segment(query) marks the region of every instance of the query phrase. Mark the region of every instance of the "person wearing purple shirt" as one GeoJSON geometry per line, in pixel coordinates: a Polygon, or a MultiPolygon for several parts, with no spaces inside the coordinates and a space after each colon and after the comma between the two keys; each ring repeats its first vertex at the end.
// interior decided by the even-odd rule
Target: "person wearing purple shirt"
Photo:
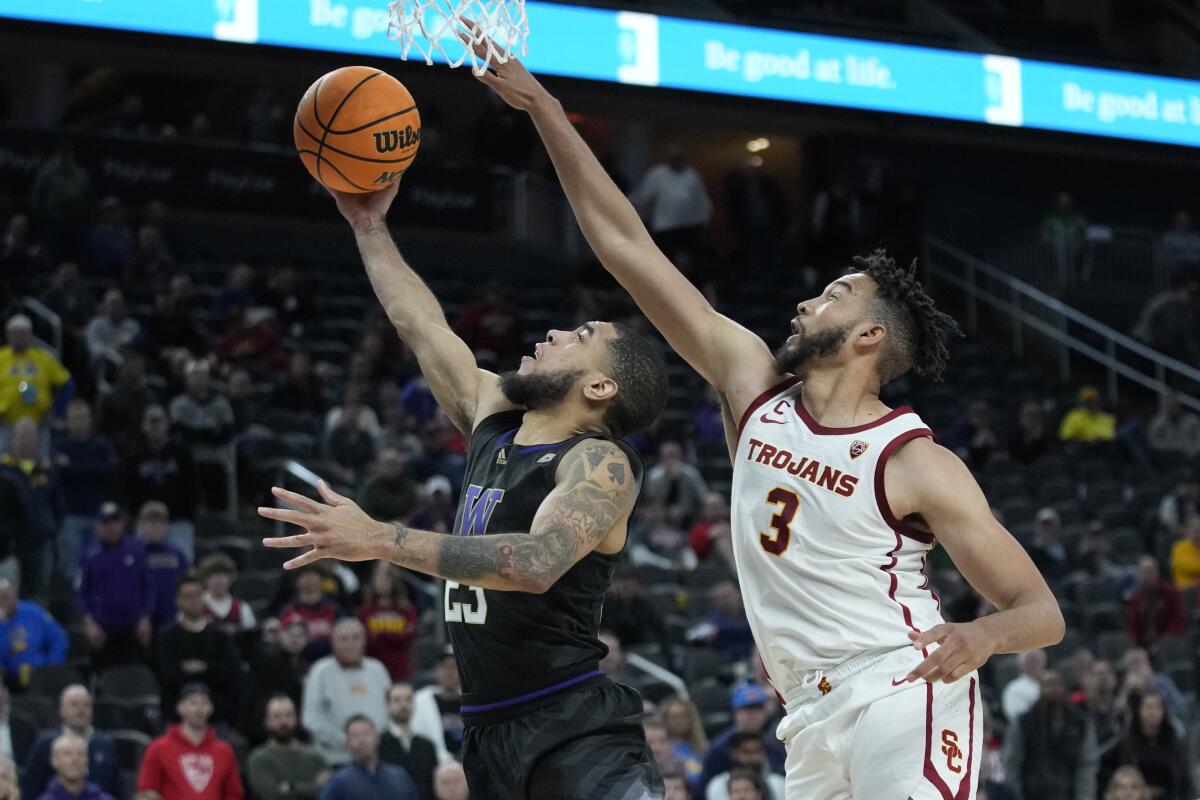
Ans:
{"type": "Polygon", "coordinates": [[[151,614],[154,608],[154,589],[146,562],[145,549],[140,539],[125,535],[125,515],[115,503],[107,502],[101,506],[97,528],[98,541],[90,547],[84,561],[78,596],[80,606],[84,616],[84,627],[93,655],[93,665],[97,670],[115,664],[147,660],[152,630],[151,614]]]}
{"type": "Polygon", "coordinates": [[[56,776],[38,800],[114,800],[111,796],[95,784],[87,781],[88,767],[87,743],[80,735],[70,732],[64,732],[55,739],[52,748],[51,760],[56,776]]]}
{"type": "Polygon", "coordinates": [[[151,616],[154,629],[159,630],[173,622],[177,612],[175,601],[176,586],[179,579],[189,571],[189,559],[179,546],[166,538],[169,525],[169,510],[163,502],[151,500],[144,503],[138,513],[137,530],[144,547],[147,567],[154,590],[154,604],[151,616]]]}

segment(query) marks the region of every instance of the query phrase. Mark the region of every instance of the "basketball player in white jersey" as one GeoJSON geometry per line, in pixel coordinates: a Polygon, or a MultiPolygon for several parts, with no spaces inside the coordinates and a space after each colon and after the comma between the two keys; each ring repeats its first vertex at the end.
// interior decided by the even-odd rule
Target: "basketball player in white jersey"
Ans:
{"type": "Polygon", "coordinates": [[[982,753],[982,721],[977,670],[992,654],[1020,652],[1060,642],[1065,626],[1057,602],[1026,553],[994,517],[978,485],[958,457],[935,442],[927,425],[909,408],[887,408],[878,397],[882,385],[911,370],[937,378],[947,358],[942,329],[953,322],[936,310],[911,269],[900,268],[882,252],[861,260],[816,297],[798,303],[788,338],[774,355],[759,337],[717,312],[657,248],[635,212],[564,115],[562,107],[518,62],[509,61],[479,78],[513,106],[531,113],[591,248],[672,345],[721,395],[734,471],[732,516],[735,556],[750,625],[772,682],[788,712],[777,732],[787,748],[787,800],[925,800],[974,798],[982,753]],[[969,624],[945,624],[923,569],[934,540],[944,546],[962,575],[999,611],[969,624]]]}

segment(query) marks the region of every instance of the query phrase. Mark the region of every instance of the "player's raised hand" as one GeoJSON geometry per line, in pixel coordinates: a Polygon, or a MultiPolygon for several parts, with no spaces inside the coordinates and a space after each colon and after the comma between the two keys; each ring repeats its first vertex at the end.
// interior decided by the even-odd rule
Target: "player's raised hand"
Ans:
{"type": "Polygon", "coordinates": [[[382,551],[394,540],[397,531],[390,525],[373,520],[353,501],[334,492],[324,481],[319,481],[318,491],[325,502],[321,503],[299,494],[274,486],[272,490],[273,495],[295,507],[291,509],[259,507],[258,512],[262,517],[295,525],[305,532],[296,535],[263,539],[263,546],[275,548],[311,548],[284,564],[285,569],[296,569],[324,558],[332,558],[344,561],[363,561],[379,558],[382,551]]]}
{"type": "Polygon", "coordinates": [[[397,178],[386,187],[374,192],[358,193],[347,193],[325,187],[335,201],[339,211],[356,230],[370,225],[383,223],[390,207],[397,195],[401,178],[397,178]]]}
{"type": "Polygon", "coordinates": [[[910,631],[908,635],[916,650],[921,651],[933,644],[938,644],[938,649],[932,653],[906,676],[906,682],[920,681],[952,683],[983,665],[995,650],[992,636],[981,626],[975,623],[944,623],[921,633],[910,631]]]}
{"type": "MultiPolygon", "coordinates": [[[[529,111],[535,103],[550,96],[547,91],[517,58],[511,56],[503,65],[493,60],[489,68],[480,73],[474,73],[478,80],[491,88],[507,103],[515,109],[529,111]]],[[[477,57],[485,58],[489,47],[487,39],[473,22],[467,20],[462,23],[472,34],[474,41],[473,48],[477,57]]]]}

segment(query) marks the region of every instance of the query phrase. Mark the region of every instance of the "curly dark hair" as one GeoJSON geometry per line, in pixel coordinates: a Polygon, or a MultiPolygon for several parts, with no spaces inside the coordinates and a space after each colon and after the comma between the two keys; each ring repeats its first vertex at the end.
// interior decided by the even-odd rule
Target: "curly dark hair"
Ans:
{"type": "Polygon", "coordinates": [[[940,382],[949,357],[945,336],[947,332],[962,336],[960,328],[951,316],[938,310],[918,278],[916,259],[907,267],[902,267],[881,247],[868,255],[855,257],[846,274],[866,274],[877,286],[873,310],[887,330],[888,335],[877,366],[881,383],[886,383],[911,370],[940,382]]]}
{"type": "Polygon", "coordinates": [[[654,343],[629,326],[619,323],[612,323],[617,335],[608,341],[608,358],[611,375],[618,385],[618,394],[606,411],[604,420],[611,433],[616,436],[628,436],[652,426],[666,405],[668,384],[664,357],[654,343]]]}

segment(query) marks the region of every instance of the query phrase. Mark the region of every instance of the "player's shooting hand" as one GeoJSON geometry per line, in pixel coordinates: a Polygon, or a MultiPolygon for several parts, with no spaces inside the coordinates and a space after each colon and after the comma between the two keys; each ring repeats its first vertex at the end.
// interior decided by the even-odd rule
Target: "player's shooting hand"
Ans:
{"type": "Polygon", "coordinates": [[[397,194],[401,178],[397,178],[385,187],[377,191],[362,193],[348,193],[326,188],[335,201],[339,211],[355,229],[363,228],[373,224],[380,224],[384,222],[388,211],[397,194]]]}
{"type": "Polygon", "coordinates": [[[920,651],[934,643],[939,647],[906,676],[906,681],[911,682],[919,681],[952,683],[983,665],[994,652],[992,636],[981,626],[976,623],[944,623],[921,633],[910,631],[908,635],[915,649],[920,651]]]}
{"type": "Polygon", "coordinates": [[[287,569],[296,569],[324,558],[332,558],[344,561],[363,561],[377,559],[395,539],[396,532],[393,526],[373,520],[353,501],[334,492],[324,481],[319,481],[318,491],[325,502],[321,503],[278,487],[271,489],[274,496],[292,505],[295,509],[259,507],[259,516],[295,525],[305,531],[297,535],[263,539],[264,546],[276,548],[312,548],[282,565],[287,569]]]}
{"type": "MultiPolygon", "coordinates": [[[[492,89],[508,104],[517,110],[528,111],[540,100],[549,97],[549,94],[518,59],[512,57],[502,64],[492,60],[489,68],[480,73],[475,73],[476,78],[492,89]]],[[[473,46],[476,56],[481,58],[486,57],[489,45],[488,40],[474,23],[468,20],[463,23],[476,42],[473,46]]]]}

